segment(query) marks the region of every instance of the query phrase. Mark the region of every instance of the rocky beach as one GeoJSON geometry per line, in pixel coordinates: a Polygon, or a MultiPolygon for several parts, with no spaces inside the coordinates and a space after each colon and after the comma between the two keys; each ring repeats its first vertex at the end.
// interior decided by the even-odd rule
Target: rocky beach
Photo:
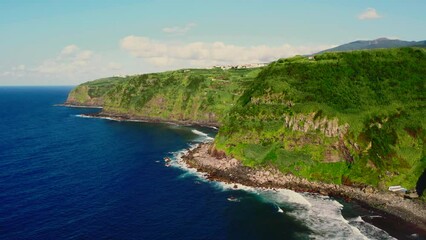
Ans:
{"type": "Polygon", "coordinates": [[[298,177],[291,174],[284,174],[277,170],[271,167],[259,168],[253,168],[244,166],[237,159],[228,157],[222,152],[216,151],[211,143],[203,143],[183,156],[182,159],[190,168],[194,168],[199,172],[205,173],[209,180],[261,188],[281,188],[290,189],[299,192],[306,192],[317,193],[328,196],[341,198],[347,201],[355,201],[372,208],[386,213],[413,224],[426,233],[426,204],[420,200],[412,199],[407,199],[406,197],[389,192],[381,191],[370,186],[364,187],[359,187],[313,182],[298,177]]]}
{"type": "Polygon", "coordinates": [[[175,124],[182,125],[201,126],[205,127],[218,128],[219,126],[218,122],[212,121],[201,121],[179,120],[165,119],[159,118],[147,117],[129,114],[125,114],[119,113],[120,114],[105,112],[103,111],[98,113],[83,114],[81,115],[85,117],[96,118],[101,118],[114,120],[119,121],[137,121],[141,122],[162,123],[175,124]]]}

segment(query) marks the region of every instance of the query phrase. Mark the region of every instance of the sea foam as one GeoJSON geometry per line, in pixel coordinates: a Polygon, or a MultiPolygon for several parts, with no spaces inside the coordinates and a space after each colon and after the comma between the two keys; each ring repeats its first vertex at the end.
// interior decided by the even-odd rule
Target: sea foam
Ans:
{"type": "Polygon", "coordinates": [[[173,153],[171,165],[181,169],[185,172],[179,177],[197,177],[200,181],[211,183],[213,187],[226,191],[245,191],[259,197],[265,203],[275,205],[278,212],[282,214],[286,214],[302,222],[311,229],[312,233],[309,238],[314,239],[395,239],[383,230],[363,221],[361,217],[348,220],[344,218],[341,212],[343,205],[337,201],[326,196],[316,194],[300,193],[286,189],[272,189],[256,188],[236,183],[228,183],[213,181],[208,181],[205,174],[199,172],[195,169],[189,167],[182,159],[183,155],[199,146],[200,143],[213,140],[207,134],[192,128],[192,132],[202,137],[198,139],[197,143],[189,145],[189,147],[173,153]]]}
{"type": "Polygon", "coordinates": [[[199,136],[203,137],[203,141],[212,141],[213,139],[212,137],[208,136],[209,135],[205,133],[195,129],[190,130],[195,134],[199,135],[199,136]]]}
{"type": "Polygon", "coordinates": [[[113,121],[121,122],[123,120],[121,120],[114,118],[110,117],[96,116],[91,116],[83,114],[78,114],[74,116],[77,116],[75,117],[86,118],[95,118],[108,120],[113,121]]]}

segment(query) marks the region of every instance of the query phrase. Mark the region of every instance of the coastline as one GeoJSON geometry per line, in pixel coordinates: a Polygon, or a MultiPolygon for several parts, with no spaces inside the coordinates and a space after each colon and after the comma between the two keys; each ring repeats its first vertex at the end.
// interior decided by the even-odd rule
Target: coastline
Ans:
{"type": "MultiPolygon", "coordinates": [[[[133,121],[142,122],[159,123],[163,123],[179,125],[190,126],[195,126],[208,127],[217,129],[219,127],[219,123],[215,122],[198,121],[186,120],[173,120],[167,119],[146,117],[128,114],[116,114],[102,111],[98,113],[81,114],[81,116],[85,117],[94,118],[101,118],[113,120],[118,121],[133,121]]],[[[70,106],[64,105],[68,108],[70,106]]]]}
{"type": "Polygon", "coordinates": [[[212,143],[202,143],[182,156],[182,160],[189,168],[193,168],[198,172],[205,174],[208,180],[223,182],[230,184],[241,184],[247,186],[259,188],[288,189],[298,192],[309,192],[343,199],[348,202],[354,201],[362,205],[379,211],[416,226],[416,228],[426,234],[426,204],[422,202],[414,200],[410,200],[392,193],[384,192],[379,191],[371,187],[360,188],[341,185],[313,182],[295,176],[290,174],[284,174],[273,168],[262,168],[256,169],[244,166],[237,159],[224,156],[212,150],[212,143]]]}
{"type": "Polygon", "coordinates": [[[102,106],[94,105],[83,105],[77,104],[65,103],[63,104],[54,104],[54,106],[64,107],[77,108],[88,108],[99,109],[103,109],[103,107],[102,106]]]}
{"type": "MultiPolygon", "coordinates": [[[[175,120],[159,118],[147,117],[129,114],[113,113],[102,111],[95,113],[81,114],[82,117],[93,118],[99,118],[112,120],[119,121],[132,121],[141,122],[160,123],[173,124],[177,125],[192,126],[211,127],[210,128],[218,129],[220,125],[218,122],[209,121],[211,122],[204,121],[182,120],[175,120]]],[[[103,105],[89,104],[81,104],[74,102],[70,102],[66,101],[65,103],[61,104],[56,104],[53,106],[60,106],[74,108],[84,108],[103,109],[103,105]]]]}
{"type": "MultiPolygon", "coordinates": [[[[387,192],[381,192],[371,187],[365,187],[363,188],[350,186],[313,182],[288,174],[284,174],[273,168],[259,168],[257,169],[244,166],[236,159],[227,157],[217,152],[212,154],[210,150],[213,144],[205,142],[200,144],[184,153],[182,160],[185,165],[206,176],[208,180],[227,183],[228,184],[240,184],[246,186],[258,188],[281,189],[288,189],[298,192],[303,192],[316,193],[327,196],[339,198],[349,202],[353,201],[363,206],[392,217],[397,223],[400,219],[422,233],[426,237],[426,204],[422,202],[405,199],[401,196],[387,192]]],[[[130,114],[118,114],[101,111],[97,113],[81,114],[82,117],[93,118],[99,118],[117,121],[163,123],[176,125],[208,127],[216,129],[220,126],[215,122],[205,122],[182,120],[174,120],[144,117],[130,114]]],[[[69,104],[66,103],[59,106],[83,108],[98,108],[102,109],[102,106],[89,106],[69,104]]]]}

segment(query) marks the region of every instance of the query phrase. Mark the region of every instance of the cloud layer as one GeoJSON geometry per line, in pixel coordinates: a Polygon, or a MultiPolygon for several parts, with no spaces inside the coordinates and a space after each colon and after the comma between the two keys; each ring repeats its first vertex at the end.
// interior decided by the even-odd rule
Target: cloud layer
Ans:
{"type": "Polygon", "coordinates": [[[60,53],[56,58],[48,59],[33,69],[33,71],[44,74],[54,74],[58,73],[65,74],[70,74],[83,72],[87,72],[88,68],[92,68],[95,60],[93,51],[87,50],[81,50],[78,46],[74,45],[69,45],[64,47],[60,53]]]}
{"type": "Polygon", "coordinates": [[[366,10],[359,15],[358,14],[358,19],[363,20],[367,20],[378,19],[382,17],[383,16],[379,15],[375,8],[367,8],[366,10]]]}
{"type": "Polygon", "coordinates": [[[94,51],[81,49],[72,43],[71,45],[66,46],[54,57],[45,60],[38,64],[31,66],[20,65],[13,67],[6,71],[0,73],[0,77],[5,77],[9,79],[14,78],[18,78],[43,79],[44,82],[50,79],[72,80],[78,82],[89,80],[103,76],[108,76],[114,74],[116,72],[121,70],[121,65],[114,62],[109,62],[102,58],[103,57],[92,52],[94,51]]]}
{"type": "Polygon", "coordinates": [[[161,66],[172,65],[178,62],[182,63],[182,61],[193,66],[201,67],[219,64],[259,63],[265,63],[275,60],[279,58],[293,56],[299,54],[310,54],[333,46],[296,46],[285,44],[276,47],[272,47],[265,45],[260,45],[248,47],[229,44],[221,42],[214,42],[170,43],[154,40],[147,37],[137,36],[130,35],[124,38],[120,42],[120,47],[135,57],[141,58],[154,65],[161,66]]]}
{"type": "Polygon", "coordinates": [[[285,44],[278,46],[257,45],[253,46],[245,46],[229,44],[222,42],[197,42],[181,43],[155,40],[150,38],[132,35],[122,38],[120,42],[120,47],[126,54],[114,59],[87,49],[83,49],[74,44],[68,45],[59,50],[56,55],[32,65],[17,64],[13,67],[5,68],[0,72],[0,83],[14,85],[23,81],[41,84],[55,85],[59,82],[71,84],[75,84],[102,77],[117,75],[168,70],[191,67],[209,67],[215,65],[241,64],[252,63],[267,63],[280,58],[303,54],[313,53],[333,46],[326,45],[296,46],[285,44]]]}
{"type": "Polygon", "coordinates": [[[167,27],[163,28],[162,31],[169,34],[184,34],[186,33],[196,26],[196,24],[194,23],[189,23],[182,27],[180,26],[167,27]]]}

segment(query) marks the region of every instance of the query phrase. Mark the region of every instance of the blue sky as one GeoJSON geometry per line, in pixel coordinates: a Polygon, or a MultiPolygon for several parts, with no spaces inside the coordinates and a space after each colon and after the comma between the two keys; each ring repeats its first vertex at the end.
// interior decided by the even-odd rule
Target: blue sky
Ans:
{"type": "Polygon", "coordinates": [[[147,0],[143,1],[81,0],[40,0],[36,1],[24,0],[0,0],[0,85],[74,85],[96,78],[109,76],[150,72],[189,67],[202,67],[206,66],[255,62],[267,62],[278,58],[315,52],[333,46],[361,39],[373,39],[381,37],[397,38],[405,40],[425,40],[426,20],[426,1],[381,0],[377,1],[326,1],[319,0],[303,1],[217,0],[213,1],[201,0],[147,0]]]}

